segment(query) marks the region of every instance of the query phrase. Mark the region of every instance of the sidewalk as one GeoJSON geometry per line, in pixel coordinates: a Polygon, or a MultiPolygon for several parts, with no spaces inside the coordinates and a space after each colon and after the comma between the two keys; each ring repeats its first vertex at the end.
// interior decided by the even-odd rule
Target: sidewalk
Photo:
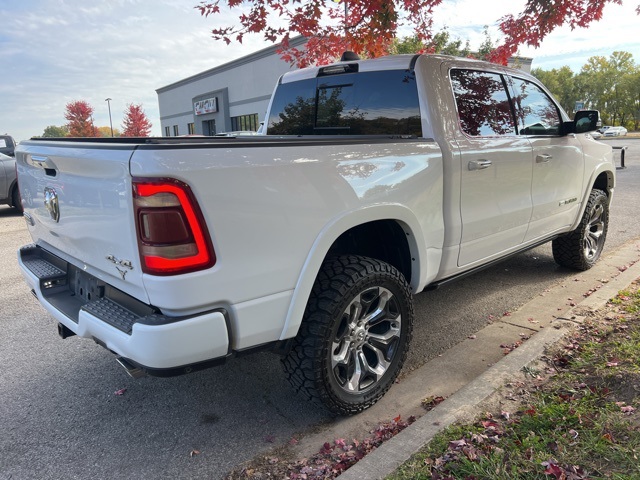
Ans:
{"type": "MultiPolygon", "coordinates": [[[[567,309],[563,309],[549,318],[550,308],[563,298],[567,299],[565,285],[533,300],[517,311],[484,328],[473,338],[461,343],[439,358],[423,367],[426,371],[410,375],[424,381],[430,372],[447,372],[447,385],[455,391],[445,401],[421,417],[413,424],[369,454],[337,478],[341,480],[381,479],[392,473],[443,429],[455,422],[468,420],[480,414],[479,405],[510,379],[514,378],[521,369],[540,357],[546,347],[560,341],[573,326],[583,321],[587,314],[604,306],[607,301],[640,277],[640,247],[637,242],[632,242],[620,249],[612,256],[603,258],[588,274],[593,276],[594,271],[601,280],[601,286],[588,290],[583,301],[570,301],[567,309]],[[515,338],[514,331],[536,332],[530,338],[469,381],[464,381],[465,374],[458,371],[456,362],[474,360],[481,365],[487,356],[487,346],[495,346],[496,342],[507,344],[515,338]]],[[[575,276],[573,281],[577,283],[586,272],[575,276]]],[[[331,439],[331,434],[324,431],[323,435],[331,439]]],[[[464,369],[468,374],[475,369],[464,369]]]]}

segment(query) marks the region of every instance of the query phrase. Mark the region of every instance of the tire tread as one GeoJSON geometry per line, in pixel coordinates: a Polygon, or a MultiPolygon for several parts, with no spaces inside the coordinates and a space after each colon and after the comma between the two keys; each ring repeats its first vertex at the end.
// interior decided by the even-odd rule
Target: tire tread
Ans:
{"type": "Polygon", "coordinates": [[[412,302],[408,301],[409,317],[404,321],[408,321],[405,346],[401,351],[398,366],[391,379],[376,395],[364,402],[353,404],[343,402],[331,395],[323,385],[321,378],[324,367],[323,350],[324,341],[331,327],[330,320],[334,310],[355,283],[366,277],[393,278],[409,298],[412,298],[410,288],[403,275],[394,267],[384,262],[369,258],[355,255],[346,255],[327,259],[322,266],[312,290],[300,328],[290,352],[282,361],[285,373],[294,390],[308,400],[324,406],[334,413],[345,415],[351,415],[362,411],[376,403],[392,385],[406,358],[407,348],[412,336],[413,319],[414,315],[412,302]]]}
{"type": "MultiPolygon", "coordinates": [[[[591,261],[585,257],[583,252],[584,244],[583,246],[584,231],[587,227],[589,220],[591,211],[595,203],[603,196],[606,198],[606,193],[599,189],[593,189],[590,194],[587,203],[583,216],[577,228],[570,232],[553,240],[552,245],[552,250],[554,259],[559,265],[576,270],[583,271],[590,269],[598,259],[600,255],[591,261]]],[[[603,243],[606,239],[608,224],[608,204],[605,213],[605,226],[603,243]]]]}

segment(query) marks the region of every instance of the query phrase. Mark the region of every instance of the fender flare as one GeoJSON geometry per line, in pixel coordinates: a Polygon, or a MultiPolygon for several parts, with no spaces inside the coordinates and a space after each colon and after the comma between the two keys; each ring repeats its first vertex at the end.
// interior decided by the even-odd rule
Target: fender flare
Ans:
{"type": "MultiPolygon", "coordinates": [[[[298,332],[310,294],[322,264],[334,242],[345,232],[364,223],[381,220],[394,220],[402,227],[406,234],[412,259],[412,278],[408,279],[414,293],[420,291],[430,276],[425,274],[428,270],[429,265],[440,265],[434,255],[441,255],[441,247],[433,251],[426,249],[428,245],[442,245],[442,239],[424,239],[423,231],[418,220],[412,211],[404,205],[394,204],[374,205],[360,209],[346,212],[335,218],[324,227],[317,236],[301,269],[291,300],[282,332],[280,336],[280,340],[294,337],[298,332]]],[[[431,275],[436,276],[437,267],[431,275]]],[[[442,228],[438,231],[443,232],[442,228]]]]}
{"type": "Polygon", "coordinates": [[[581,200],[581,207],[579,213],[570,228],[570,231],[574,231],[578,226],[584,213],[590,193],[594,187],[597,177],[603,173],[607,173],[608,181],[607,188],[609,207],[611,203],[615,187],[615,173],[611,169],[610,164],[603,162],[593,171],[587,183],[586,183],[589,187],[583,192],[583,196],[581,200]]]}

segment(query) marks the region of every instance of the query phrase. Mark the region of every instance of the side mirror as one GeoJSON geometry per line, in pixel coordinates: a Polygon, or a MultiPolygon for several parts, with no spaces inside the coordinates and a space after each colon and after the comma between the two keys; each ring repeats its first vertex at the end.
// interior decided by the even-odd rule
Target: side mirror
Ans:
{"type": "Polygon", "coordinates": [[[598,130],[600,121],[599,112],[595,110],[582,110],[575,113],[574,121],[568,122],[563,122],[563,132],[565,135],[571,133],[584,133],[598,130]]]}

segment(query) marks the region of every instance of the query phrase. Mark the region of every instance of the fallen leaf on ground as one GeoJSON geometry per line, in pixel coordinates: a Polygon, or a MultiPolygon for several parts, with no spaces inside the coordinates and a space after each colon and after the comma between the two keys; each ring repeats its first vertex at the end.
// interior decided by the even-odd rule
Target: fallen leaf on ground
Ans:
{"type": "Polygon", "coordinates": [[[430,396],[422,400],[422,405],[425,409],[430,410],[434,408],[436,406],[444,401],[444,397],[440,396],[430,396]]]}

